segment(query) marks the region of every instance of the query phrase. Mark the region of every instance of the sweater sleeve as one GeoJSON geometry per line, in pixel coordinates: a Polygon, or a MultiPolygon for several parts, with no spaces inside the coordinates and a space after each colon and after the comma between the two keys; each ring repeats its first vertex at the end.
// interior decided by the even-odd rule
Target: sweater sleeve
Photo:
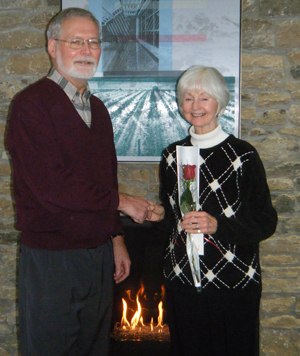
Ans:
{"type": "Polygon", "coordinates": [[[67,166],[61,152],[55,129],[47,111],[34,96],[31,98],[27,95],[26,97],[20,96],[15,101],[11,111],[9,127],[7,137],[7,142],[12,161],[16,179],[19,180],[19,189],[29,190],[35,199],[45,208],[52,213],[56,213],[64,210],[81,211],[117,210],[118,205],[118,189],[108,189],[106,185],[93,181],[86,180],[84,175],[67,166]]]}
{"type": "Polygon", "coordinates": [[[267,184],[265,170],[257,152],[254,150],[253,156],[249,163],[248,169],[243,172],[241,191],[242,202],[241,207],[235,216],[228,218],[223,215],[219,216],[215,216],[217,220],[218,224],[217,232],[213,236],[217,239],[228,243],[239,244],[249,244],[257,243],[269,237],[275,232],[277,223],[277,215],[276,211],[272,205],[269,189],[267,184]]]}
{"type": "MultiPolygon", "coordinates": [[[[154,227],[166,232],[170,233],[176,224],[174,213],[170,204],[169,196],[168,195],[168,191],[170,190],[170,186],[173,182],[170,181],[170,176],[169,178],[167,173],[168,167],[166,160],[167,155],[167,150],[163,150],[162,156],[159,168],[160,186],[159,196],[161,201],[161,204],[164,208],[165,212],[164,219],[158,222],[153,223],[154,227]]],[[[171,169],[171,167],[168,168],[171,169]]]]}

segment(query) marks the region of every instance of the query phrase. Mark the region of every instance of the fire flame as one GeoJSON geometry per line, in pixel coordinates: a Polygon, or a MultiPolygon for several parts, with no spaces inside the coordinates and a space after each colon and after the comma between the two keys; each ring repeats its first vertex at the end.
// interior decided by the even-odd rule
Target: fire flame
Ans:
{"type": "MultiPolygon", "coordinates": [[[[130,324],[127,318],[127,312],[128,308],[127,303],[124,298],[122,298],[123,310],[121,322],[121,326],[124,330],[125,329],[129,326],[130,330],[135,330],[138,325],[142,327],[144,327],[145,326],[143,320],[142,312],[142,308],[139,299],[139,294],[140,296],[143,292],[143,285],[140,290],[138,292],[136,298],[137,309],[134,314],[130,322],[130,324]]],[[[163,303],[161,300],[158,306],[158,311],[159,313],[158,318],[158,322],[156,328],[162,328],[164,327],[163,322],[163,303]]],[[[154,330],[153,319],[154,318],[151,318],[150,327],[151,331],[153,331],[154,330]]],[[[126,292],[130,299],[130,291],[126,292]]],[[[164,290],[162,286],[162,295],[164,295],[164,290]]]]}
{"type": "Polygon", "coordinates": [[[158,318],[158,326],[163,327],[162,323],[163,319],[163,304],[161,300],[158,306],[159,313],[158,318]]]}
{"type": "Polygon", "coordinates": [[[141,312],[142,310],[141,305],[138,298],[138,296],[137,294],[136,300],[137,306],[138,308],[133,317],[131,320],[131,328],[134,330],[138,324],[140,322],[143,326],[143,318],[141,316],[141,312]]]}
{"type": "Polygon", "coordinates": [[[127,305],[126,301],[122,298],[123,308],[123,312],[121,321],[121,325],[124,329],[126,326],[126,325],[130,327],[130,323],[128,321],[126,317],[127,313],[127,305]]]}

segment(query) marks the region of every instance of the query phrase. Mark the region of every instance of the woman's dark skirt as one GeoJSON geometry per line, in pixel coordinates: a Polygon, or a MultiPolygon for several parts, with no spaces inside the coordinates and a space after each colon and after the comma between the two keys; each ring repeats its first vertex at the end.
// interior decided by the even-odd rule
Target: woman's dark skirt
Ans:
{"type": "Polygon", "coordinates": [[[167,287],[168,320],[171,336],[171,355],[186,356],[259,356],[259,309],[261,293],[258,291],[238,291],[230,293],[209,293],[204,290],[198,294],[195,288],[180,286],[173,288],[167,287]]]}

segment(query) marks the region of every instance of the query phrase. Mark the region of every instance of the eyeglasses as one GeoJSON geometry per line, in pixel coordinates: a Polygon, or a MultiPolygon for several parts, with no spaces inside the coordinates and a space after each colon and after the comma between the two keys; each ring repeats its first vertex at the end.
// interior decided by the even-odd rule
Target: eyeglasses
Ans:
{"type": "Polygon", "coordinates": [[[71,49],[81,49],[84,45],[85,42],[87,42],[90,48],[93,49],[100,49],[102,46],[103,41],[101,39],[97,38],[93,38],[85,40],[81,38],[74,38],[67,40],[55,39],[55,41],[57,41],[66,42],[71,49]]]}

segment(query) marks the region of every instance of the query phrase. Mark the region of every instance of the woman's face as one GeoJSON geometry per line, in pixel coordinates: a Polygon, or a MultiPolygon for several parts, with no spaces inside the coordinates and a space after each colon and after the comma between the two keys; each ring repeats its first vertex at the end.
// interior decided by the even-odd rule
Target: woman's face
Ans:
{"type": "Polygon", "coordinates": [[[183,97],[182,107],[185,119],[192,125],[195,127],[195,134],[204,134],[213,131],[217,126],[217,117],[216,117],[218,106],[218,102],[212,97],[200,89],[200,91],[196,91],[186,92],[183,97]]]}

